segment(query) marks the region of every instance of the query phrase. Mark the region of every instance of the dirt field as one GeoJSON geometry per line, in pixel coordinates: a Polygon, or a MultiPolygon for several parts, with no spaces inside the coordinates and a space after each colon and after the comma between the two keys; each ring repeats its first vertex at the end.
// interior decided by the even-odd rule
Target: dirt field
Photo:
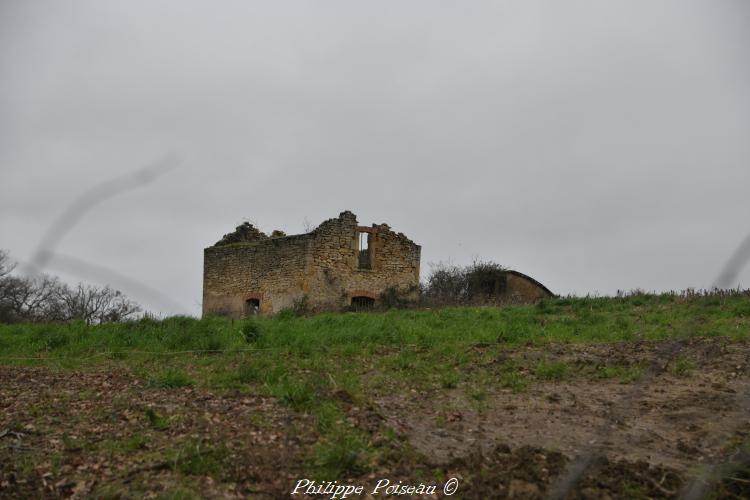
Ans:
{"type": "MultiPolygon", "coordinates": [[[[519,395],[505,388],[488,395],[481,405],[471,405],[461,390],[447,390],[423,399],[398,395],[378,400],[378,404],[390,425],[407,435],[416,448],[439,463],[480,450],[484,453],[491,451],[493,443],[502,442],[512,446],[526,445],[557,450],[568,456],[575,456],[591,445],[598,444],[608,458],[647,462],[685,471],[697,464],[711,462],[721,458],[724,444],[742,424],[750,424],[750,409],[745,404],[750,398],[750,379],[747,375],[750,347],[743,344],[728,345],[714,342],[695,342],[682,351],[690,361],[690,369],[679,375],[666,370],[652,380],[645,380],[639,384],[625,384],[616,378],[601,379],[579,378],[539,383],[519,395]],[[624,401],[633,394],[639,396],[631,401],[624,401]]],[[[658,344],[637,343],[599,346],[567,346],[541,350],[525,350],[507,355],[525,358],[543,357],[564,361],[568,364],[602,364],[633,365],[653,362],[658,344]]]]}
{"type": "MultiPolygon", "coordinates": [[[[458,477],[460,487],[454,498],[540,498],[573,458],[582,453],[600,452],[581,481],[569,492],[568,498],[600,498],[675,497],[686,480],[709,466],[734,460],[730,453],[750,435],[750,344],[697,338],[684,347],[677,358],[650,377],[648,370],[637,380],[629,380],[626,368],[619,377],[586,376],[588,366],[649,367],[666,344],[656,342],[598,345],[565,345],[509,350],[482,366],[467,368],[492,372],[494,366],[513,361],[528,367],[540,358],[583,368],[576,376],[557,377],[554,373],[523,390],[497,387],[473,396],[462,386],[394,392],[387,387],[372,392],[368,404],[355,405],[344,391],[338,395],[347,419],[377,442],[392,434],[391,452],[381,458],[374,469],[355,477],[337,479],[371,486],[381,477],[412,483],[436,477],[458,477]]],[[[233,391],[211,391],[189,387],[158,389],[150,387],[130,371],[102,369],[79,371],[0,366],[0,497],[225,497],[288,498],[296,481],[304,476],[317,437],[309,414],[279,404],[274,398],[233,391]]],[[[717,498],[747,498],[750,493],[748,468],[734,471],[711,488],[717,498]]]]}

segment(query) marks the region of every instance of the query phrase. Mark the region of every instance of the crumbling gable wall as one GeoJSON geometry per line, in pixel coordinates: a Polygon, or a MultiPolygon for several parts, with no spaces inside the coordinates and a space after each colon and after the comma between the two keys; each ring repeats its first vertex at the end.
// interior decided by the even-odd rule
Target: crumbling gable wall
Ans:
{"type": "Polygon", "coordinates": [[[204,250],[203,314],[220,314],[239,318],[247,313],[248,299],[259,300],[261,313],[275,313],[305,297],[314,310],[340,309],[351,304],[353,297],[369,297],[377,300],[387,288],[394,287],[414,300],[418,300],[419,266],[421,248],[401,233],[395,233],[385,224],[360,227],[353,212],[345,211],[336,218],[327,220],[310,233],[292,236],[268,237],[247,223],[239,226],[235,232],[224,236],[218,243],[204,250]],[[370,233],[371,269],[359,269],[359,233],[370,233]]]}
{"type": "Polygon", "coordinates": [[[393,233],[387,224],[373,225],[369,227],[358,226],[355,214],[347,211],[341,213],[338,218],[325,221],[313,233],[315,242],[312,249],[310,299],[326,307],[335,308],[350,304],[352,297],[363,296],[378,299],[380,294],[387,288],[392,286],[414,300],[418,300],[418,291],[421,247],[415,244],[401,233],[393,233]],[[370,234],[371,269],[361,269],[359,266],[359,233],[370,234]]]}

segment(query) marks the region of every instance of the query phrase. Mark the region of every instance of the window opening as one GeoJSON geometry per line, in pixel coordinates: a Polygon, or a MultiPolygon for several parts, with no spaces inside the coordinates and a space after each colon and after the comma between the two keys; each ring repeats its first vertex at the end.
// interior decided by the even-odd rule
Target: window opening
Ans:
{"type": "Polygon", "coordinates": [[[372,260],[371,237],[371,233],[367,232],[358,232],[359,245],[358,264],[359,269],[372,269],[372,260]]]}
{"type": "Polygon", "coordinates": [[[355,311],[369,310],[373,308],[375,304],[375,299],[365,296],[354,296],[351,300],[352,309],[357,310],[355,311]]]}

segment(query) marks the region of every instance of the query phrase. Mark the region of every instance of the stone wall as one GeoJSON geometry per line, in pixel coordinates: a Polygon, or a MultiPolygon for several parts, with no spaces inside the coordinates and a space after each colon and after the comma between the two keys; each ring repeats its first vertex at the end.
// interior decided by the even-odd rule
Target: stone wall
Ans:
{"type": "Polygon", "coordinates": [[[239,226],[235,232],[224,236],[217,244],[204,250],[203,313],[242,317],[246,312],[246,301],[251,298],[260,301],[260,313],[275,313],[306,297],[309,305],[313,310],[339,310],[351,304],[352,297],[363,296],[377,299],[386,288],[395,287],[417,301],[421,248],[401,233],[395,233],[385,224],[359,227],[354,213],[345,211],[336,218],[327,220],[310,233],[292,236],[269,238],[247,223],[239,226]],[[359,269],[359,233],[370,233],[371,269],[359,269]]]}
{"type": "Polygon", "coordinates": [[[528,303],[532,303],[544,298],[553,297],[552,292],[543,285],[534,279],[524,274],[517,271],[507,271],[507,289],[504,295],[511,302],[528,303]]]}

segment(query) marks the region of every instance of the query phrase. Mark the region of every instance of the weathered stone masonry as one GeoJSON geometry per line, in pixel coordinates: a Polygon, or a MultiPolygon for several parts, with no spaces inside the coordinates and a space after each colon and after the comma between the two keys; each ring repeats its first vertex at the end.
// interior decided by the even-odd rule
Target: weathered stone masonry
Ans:
{"type": "Polygon", "coordinates": [[[203,314],[217,314],[238,317],[253,313],[257,308],[260,313],[275,313],[305,298],[313,310],[340,309],[354,303],[376,301],[387,288],[395,287],[408,299],[418,300],[418,292],[421,248],[401,233],[395,233],[385,224],[360,227],[353,212],[345,211],[336,218],[327,220],[308,234],[289,236],[277,231],[269,237],[248,224],[240,226],[215,245],[204,250],[203,314]],[[360,255],[360,241],[367,241],[368,250],[360,255]]]}

